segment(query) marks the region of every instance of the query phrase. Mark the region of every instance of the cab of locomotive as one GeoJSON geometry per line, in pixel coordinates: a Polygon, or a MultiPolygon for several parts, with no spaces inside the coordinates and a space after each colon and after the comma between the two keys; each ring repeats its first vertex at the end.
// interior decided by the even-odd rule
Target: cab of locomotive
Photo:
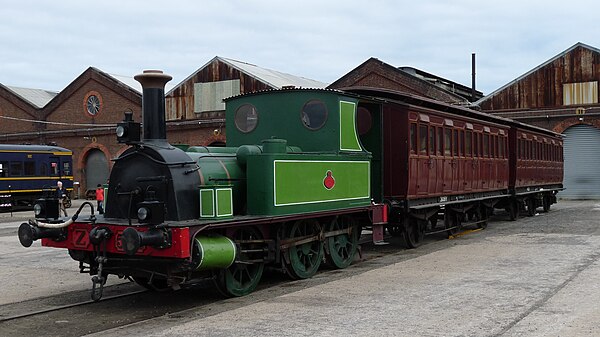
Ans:
{"type": "Polygon", "coordinates": [[[318,89],[285,89],[252,93],[226,99],[227,146],[238,147],[237,154],[238,160],[246,172],[247,215],[284,215],[347,208],[371,204],[371,155],[362,145],[357,132],[356,115],[359,98],[339,91],[318,89]]]}

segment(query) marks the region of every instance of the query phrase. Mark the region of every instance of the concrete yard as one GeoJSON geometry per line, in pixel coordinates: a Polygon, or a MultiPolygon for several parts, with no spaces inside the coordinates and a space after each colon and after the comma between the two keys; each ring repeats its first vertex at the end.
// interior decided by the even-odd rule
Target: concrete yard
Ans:
{"type": "MultiPolygon", "coordinates": [[[[369,268],[365,271],[346,269],[347,276],[330,281],[305,280],[294,282],[301,284],[301,290],[280,294],[276,289],[268,288],[250,295],[245,300],[233,299],[223,301],[221,305],[228,308],[220,310],[214,306],[191,309],[176,317],[166,316],[101,333],[97,336],[381,336],[600,336],[600,204],[590,201],[562,201],[548,213],[529,218],[520,218],[518,222],[494,221],[486,230],[471,233],[452,240],[434,241],[418,249],[418,255],[407,250],[380,258],[381,267],[369,268]]],[[[323,273],[315,278],[322,279],[329,273],[323,273]]]]}

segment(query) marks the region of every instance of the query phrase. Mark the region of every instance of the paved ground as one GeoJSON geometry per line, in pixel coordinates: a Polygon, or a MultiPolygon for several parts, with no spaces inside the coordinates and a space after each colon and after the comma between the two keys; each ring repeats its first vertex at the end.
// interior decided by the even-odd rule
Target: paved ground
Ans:
{"type": "MultiPolygon", "coordinates": [[[[265,288],[245,297],[219,301],[204,305],[199,302],[196,308],[97,333],[98,336],[374,336],[600,336],[600,203],[591,201],[561,201],[550,213],[511,222],[501,216],[486,229],[461,236],[453,240],[428,239],[427,244],[416,250],[397,249],[391,245],[364,248],[373,256],[382,256],[355,264],[346,270],[321,272],[312,279],[288,282],[265,288]]],[[[19,246],[15,228],[20,222],[3,215],[0,220],[0,305],[69,291],[90,289],[89,276],[78,274],[76,264],[61,250],[39,247],[26,249],[19,246]]],[[[160,306],[160,302],[145,304],[137,302],[126,310],[133,312],[160,306]]],[[[85,315],[91,319],[98,316],[99,308],[92,306],[85,315]]],[[[46,324],[65,324],[70,318],[66,317],[46,324]]]]}
{"type": "Polygon", "coordinates": [[[382,259],[396,262],[345,278],[308,287],[295,292],[279,295],[272,289],[266,289],[249,296],[263,299],[244,304],[243,300],[235,299],[221,302],[224,307],[236,303],[231,310],[221,311],[213,307],[202,307],[174,317],[166,316],[102,333],[97,336],[363,336],[600,336],[600,330],[600,216],[600,204],[585,202],[563,202],[549,213],[515,222],[495,222],[486,230],[466,235],[457,239],[435,242],[423,247],[424,252],[408,259],[403,252],[382,259]]]}

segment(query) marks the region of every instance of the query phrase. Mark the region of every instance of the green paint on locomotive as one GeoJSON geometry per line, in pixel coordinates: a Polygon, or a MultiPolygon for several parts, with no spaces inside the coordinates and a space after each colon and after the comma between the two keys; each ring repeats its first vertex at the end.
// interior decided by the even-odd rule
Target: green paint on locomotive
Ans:
{"type": "Polygon", "coordinates": [[[226,113],[227,145],[235,147],[253,144],[260,144],[263,140],[272,138],[285,139],[290,146],[296,146],[307,152],[324,152],[335,153],[347,151],[358,152],[366,152],[360,144],[355,124],[356,114],[357,98],[334,91],[314,89],[290,89],[286,90],[262,92],[233,97],[226,100],[226,113]]]}
{"type": "Polygon", "coordinates": [[[317,203],[369,199],[370,195],[370,180],[365,178],[370,176],[370,161],[326,161],[316,158],[312,160],[274,160],[273,174],[274,178],[274,206],[282,206],[317,203]]]}
{"type": "Polygon", "coordinates": [[[349,151],[363,151],[359,141],[355,126],[356,124],[356,103],[347,101],[340,101],[340,106],[339,110],[340,114],[340,150],[349,151]]]}
{"type": "Polygon", "coordinates": [[[365,206],[371,204],[371,188],[370,184],[371,154],[363,149],[358,137],[356,127],[356,114],[357,98],[335,91],[294,89],[250,94],[227,99],[227,148],[190,147],[187,152],[198,164],[201,183],[200,189],[200,219],[221,219],[237,215],[285,215],[365,206]]]}

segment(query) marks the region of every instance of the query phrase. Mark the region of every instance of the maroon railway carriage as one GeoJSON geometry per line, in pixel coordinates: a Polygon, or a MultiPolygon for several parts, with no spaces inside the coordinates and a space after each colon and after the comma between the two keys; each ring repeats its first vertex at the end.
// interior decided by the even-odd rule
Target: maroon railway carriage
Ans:
{"type": "Polygon", "coordinates": [[[445,232],[453,236],[462,226],[469,225],[485,227],[489,216],[495,208],[505,208],[517,213],[529,202],[533,208],[543,204],[545,209],[556,200],[554,196],[562,181],[562,162],[516,159],[510,137],[519,133],[528,135],[529,139],[538,138],[537,148],[551,151],[550,146],[555,145],[554,151],[558,154],[560,141],[557,135],[548,131],[470,109],[446,104],[414,95],[371,88],[347,88],[343,90],[366,96],[358,109],[358,126],[362,144],[373,153],[373,197],[388,204],[390,224],[387,230],[393,235],[404,235],[409,247],[417,247],[426,233],[445,232]],[[533,172],[542,170],[550,177],[542,178],[533,172]],[[517,164],[528,165],[526,170],[517,168],[517,164]],[[521,180],[513,184],[515,178],[521,180]]]}
{"type": "Polygon", "coordinates": [[[541,206],[546,213],[550,208],[551,204],[556,203],[556,193],[563,189],[562,181],[563,177],[563,141],[561,135],[550,131],[525,124],[513,122],[509,134],[510,169],[509,176],[509,188],[513,197],[506,208],[512,220],[516,219],[520,210],[526,210],[529,216],[534,215],[537,208],[541,206]]]}

